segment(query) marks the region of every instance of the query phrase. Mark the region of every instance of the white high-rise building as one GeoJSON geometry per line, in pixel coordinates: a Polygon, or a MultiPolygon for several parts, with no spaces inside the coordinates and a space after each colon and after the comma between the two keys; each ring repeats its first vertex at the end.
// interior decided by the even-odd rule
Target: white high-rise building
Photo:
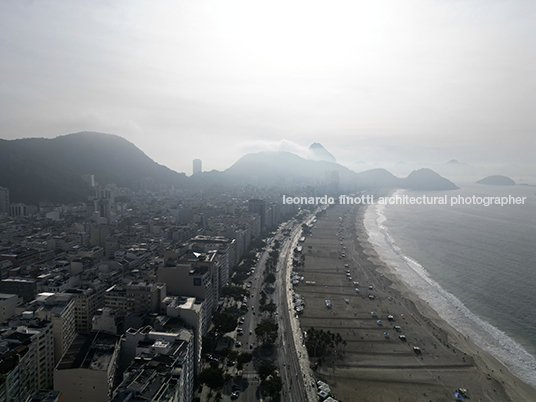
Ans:
{"type": "Polygon", "coordinates": [[[33,312],[36,318],[44,319],[52,322],[54,341],[54,359],[56,365],[70,347],[76,334],[75,317],[75,300],[73,294],[53,293],[46,293],[44,292],[37,295],[35,300],[28,305],[33,312]]]}
{"type": "Polygon", "coordinates": [[[4,213],[8,212],[9,208],[9,192],[8,188],[0,187],[0,213],[4,213]]]}
{"type": "Polygon", "coordinates": [[[194,159],[193,162],[193,174],[200,173],[202,172],[202,161],[199,159],[194,159]]]}

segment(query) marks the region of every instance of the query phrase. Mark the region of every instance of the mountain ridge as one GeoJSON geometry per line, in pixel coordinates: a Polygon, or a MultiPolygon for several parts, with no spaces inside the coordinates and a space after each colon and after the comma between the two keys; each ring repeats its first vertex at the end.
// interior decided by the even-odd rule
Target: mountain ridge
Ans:
{"type": "Polygon", "coordinates": [[[323,161],[327,162],[336,163],[336,159],[333,154],[326,150],[320,143],[314,142],[309,148],[309,153],[307,159],[315,161],[323,161]]]}
{"type": "Polygon", "coordinates": [[[371,169],[357,173],[336,162],[308,160],[290,152],[263,152],[246,154],[224,171],[215,170],[188,177],[157,163],[129,141],[117,135],[85,131],[52,138],[29,138],[13,140],[0,140],[0,185],[9,189],[12,202],[36,203],[43,201],[58,203],[68,203],[85,201],[94,193],[94,189],[82,179],[83,175],[92,174],[101,185],[112,183],[135,191],[140,189],[142,179],[149,178],[146,182],[155,189],[162,185],[168,187],[214,190],[251,184],[266,186],[297,185],[311,185],[325,187],[331,191],[385,187],[421,189],[450,189],[457,188],[453,183],[432,171],[425,174],[412,172],[407,178],[400,178],[381,168],[371,169]]]}
{"type": "Polygon", "coordinates": [[[61,136],[50,139],[42,138],[29,138],[13,140],[1,140],[0,145],[0,185],[9,188],[11,200],[17,202],[37,203],[41,201],[70,203],[85,200],[94,190],[81,179],[83,174],[93,174],[98,182],[105,184],[113,183],[136,191],[140,185],[140,180],[145,177],[151,177],[157,183],[180,186],[186,184],[186,176],[156,163],[132,143],[117,135],[89,132],[81,132],[61,136]]]}
{"type": "Polygon", "coordinates": [[[500,186],[509,185],[514,185],[516,184],[514,180],[513,180],[509,177],[502,175],[492,175],[484,178],[476,182],[477,184],[492,185],[500,186]]]}

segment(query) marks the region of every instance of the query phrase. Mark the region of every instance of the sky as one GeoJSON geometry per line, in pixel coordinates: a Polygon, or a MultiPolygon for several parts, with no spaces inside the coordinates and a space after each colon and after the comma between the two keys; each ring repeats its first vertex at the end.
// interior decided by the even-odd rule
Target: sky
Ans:
{"type": "Polygon", "coordinates": [[[193,158],[201,158],[204,170],[224,170],[246,153],[284,149],[304,156],[311,143],[319,142],[347,167],[363,161],[369,166],[390,166],[400,161],[427,163],[447,162],[452,159],[473,164],[533,166],[536,150],[536,1],[477,0],[273,1],[108,1],[74,2],[56,1],[4,0],[0,4],[0,138],[54,137],[81,131],[94,131],[117,134],[132,142],[157,162],[191,175],[193,158]]]}

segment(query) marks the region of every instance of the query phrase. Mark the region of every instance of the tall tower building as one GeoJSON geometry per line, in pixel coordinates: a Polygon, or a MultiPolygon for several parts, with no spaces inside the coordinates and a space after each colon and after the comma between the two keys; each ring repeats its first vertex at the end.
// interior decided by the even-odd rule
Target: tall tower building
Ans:
{"type": "Polygon", "coordinates": [[[266,220],[267,206],[265,201],[264,200],[254,199],[250,199],[248,202],[248,210],[249,212],[259,214],[261,219],[261,230],[265,230],[264,229],[266,225],[266,220]]]}
{"type": "Polygon", "coordinates": [[[9,206],[9,192],[8,188],[0,187],[0,213],[8,212],[9,206]]]}
{"type": "Polygon", "coordinates": [[[199,159],[194,159],[193,162],[193,174],[200,173],[202,172],[202,161],[199,159]]]}

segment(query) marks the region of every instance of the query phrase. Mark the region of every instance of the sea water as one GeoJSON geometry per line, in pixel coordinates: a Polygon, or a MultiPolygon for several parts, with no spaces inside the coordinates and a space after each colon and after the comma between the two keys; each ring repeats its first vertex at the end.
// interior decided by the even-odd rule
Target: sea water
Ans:
{"type": "MultiPolygon", "coordinates": [[[[527,197],[522,205],[420,205],[370,205],[366,211],[364,222],[371,242],[382,259],[424,300],[454,327],[481,347],[491,353],[511,369],[513,373],[536,387],[536,186],[488,186],[472,184],[463,186],[458,190],[446,192],[448,197],[505,196],[527,197]]],[[[437,192],[399,190],[394,194],[414,196],[439,196],[437,192]]]]}

